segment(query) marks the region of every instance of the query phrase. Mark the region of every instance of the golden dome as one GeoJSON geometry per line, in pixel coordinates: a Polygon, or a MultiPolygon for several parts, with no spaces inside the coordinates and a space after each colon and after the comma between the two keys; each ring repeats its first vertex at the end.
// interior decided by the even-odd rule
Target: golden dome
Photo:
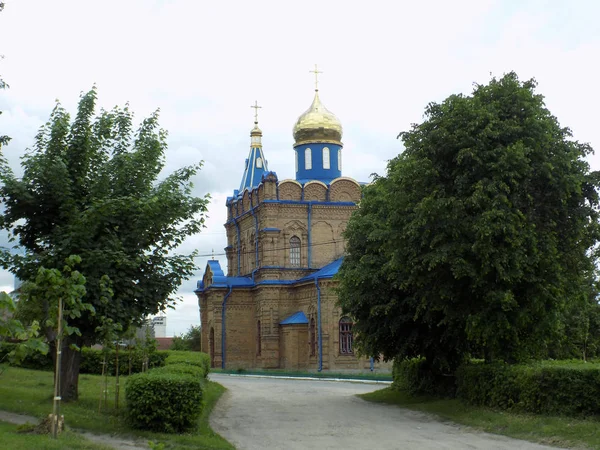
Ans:
{"type": "Polygon", "coordinates": [[[262,132],[258,126],[257,122],[256,121],[254,127],[251,131],[251,136],[262,136],[262,132]]]}
{"type": "Polygon", "coordinates": [[[309,109],[298,118],[293,130],[293,134],[295,141],[295,146],[308,143],[331,143],[341,145],[342,129],[341,123],[337,117],[322,105],[316,90],[314,99],[309,109]]]}

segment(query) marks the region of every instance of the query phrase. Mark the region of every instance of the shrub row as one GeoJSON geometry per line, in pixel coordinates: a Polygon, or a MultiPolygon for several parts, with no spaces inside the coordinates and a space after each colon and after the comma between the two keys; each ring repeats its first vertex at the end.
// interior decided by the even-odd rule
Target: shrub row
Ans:
{"type": "MultiPolygon", "coordinates": [[[[82,351],[80,366],[80,373],[91,374],[102,374],[102,369],[104,358],[104,354],[103,350],[84,347],[82,351]]],[[[130,361],[131,357],[131,373],[138,373],[142,371],[144,355],[140,350],[134,350],[130,353],[127,349],[119,351],[119,371],[121,375],[125,375],[129,374],[130,361]]],[[[31,353],[24,358],[18,366],[29,369],[51,371],[54,367],[51,351],[45,355],[38,353],[31,353]]],[[[155,351],[148,354],[148,368],[160,367],[165,365],[169,351],[155,351]]],[[[109,350],[107,356],[106,365],[109,375],[115,375],[115,350],[109,350]]],[[[0,345],[0,361],[4,358],[6,354],[13,350],[16,344],[3,342],[0,345]]]]}
{"type": "Polygon", "coordinates": [[[209,371],[210,361],[209,356],[200,352],[169,351],[164,366],[153,369],[145,373],[133,375],[126,380],[126,399],[129,418],[132,426],[136,428],[161,432],[178,433],[192,428],[197,424],[197,420],[203,409],[204,383],[209,371]]]}
{"type": "Polygon", "coordinates": [[[481,363],[464,365],[456,372],[457,396],[470,404],[537,413],[565,415],[600,415],[600,363],[562,362],[540,362],[524,365],[490,364],[481,363]]]}
{"type": "MultiPolygon", "coordinates": [[[[80,366],[80,372],[90,374],[102,374],[102,369],[105,353],[103,350],[84,347],[82,350],[82,356],[80,366]]],[[[144,355],[142,351],[133,349],[130,353],[127,349],[119,350],[119,374],[124,375],[129,374],[130,362],[131,357],[131,373],[133,374],[141,372],[143,368],[144,355]]],[[[160,367],[165,365],[165,362],[168,356],[169,351],[154,351],[146,354],[148,361],[148,368],[160,367]]],[[[115,350],[108,350],[106,357],[106,368],[110,375],[114,375],[116,365],[115,350]]]]}
{"type": "Polygon", "coordinates": [[[202,369],[203,376],[205,379],[210,371],[210,356],[206,353],[190,351],[176,351],[170,350],[165,361],[165,365],[175,365],[184,364],[196,366],[202,369]]]}
{"type": "Polygon", "coordinates": [[[455,390],[455,380],[453,376],[450,376],[430,370],[424,358],[416,358],[407,360],[394,360],[392,372],[393,380],[392,388],[405,390],[411,395],[433,395],[445,397],[454,396],[455,390]]]}

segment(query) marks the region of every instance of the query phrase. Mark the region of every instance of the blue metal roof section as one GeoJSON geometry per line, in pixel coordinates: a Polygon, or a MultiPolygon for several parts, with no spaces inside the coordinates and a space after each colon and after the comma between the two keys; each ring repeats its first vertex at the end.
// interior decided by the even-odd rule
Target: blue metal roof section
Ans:
{"type": "Polygon", "coordinates": [[[333,278],[334,275],[338,273],[340,267],[343,261],[343,256],[325,266],[316,272],[299,279],[295,282],[302,282],[314,280],[318,279],[322,279],[333,278]]]}
{"type": "Polygon", "coordinates": [[[245,189],[251,190],[259,185],[262,180],[263,175],[268,172],[267,162],[264,156],[262,148],[258,146],[254,147],[251,147],[249,155],[245,162],[245,168],[239,190],[240,194],[245,189]]]}
{"type": "Polygon", "coordinates": [[[214,288],[251,288],[263,285],[287,285],[291,286],[300,283],[324,279],[330,279],[337,274],[343,261],[343,256],[317,271],[311,274],[296,280],[264,280],[257,282],[253,281],[252,277],[238,276],[229,277],[224,275],[219,262],[215,260],[207,261],[212,274],[212,283],[208,286],[204,286],[203,279],[197,282],[197,288],[195,292],[201,292],[207,289],[214,288]]]}
{"type": "Polygon", "coordinates": [[[212,274],[212,283],[207,287],[205,287],[203,279],[197,282],[197,287],[196,291],[202,291],[206,288],[217,287],[217,288],[236,287],[251,287],[256,286],[251,277],[229,277],[225,275],[218,260],[209,260],[207,264],[212,274]]]}
{"type": "Polygon", "coordinates": [[[304,313],[305,312],[299,311],[298,311],[280,322],[280,325],[286,325],[303,324],[307,324],[309,323],[308,319],[304,313]]]}

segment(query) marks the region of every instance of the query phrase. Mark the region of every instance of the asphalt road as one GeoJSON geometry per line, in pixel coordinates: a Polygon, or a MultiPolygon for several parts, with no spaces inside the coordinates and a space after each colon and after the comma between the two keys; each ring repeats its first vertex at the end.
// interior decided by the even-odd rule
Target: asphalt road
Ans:
{"type": "Polygon", "coordinates": [[[239,377],[213,373],[209,377],[229,390],[222,396],[211,415],[211,427],[239,449],[289,449],[455,449],[516,450],[557,449],[527,442],[489,434],[475,432],[456,426],[439,422],[427,415],[390,405],[378,404],[365,401],[354,395],[381,389],[381,385],[338,382],[239,377]]]}

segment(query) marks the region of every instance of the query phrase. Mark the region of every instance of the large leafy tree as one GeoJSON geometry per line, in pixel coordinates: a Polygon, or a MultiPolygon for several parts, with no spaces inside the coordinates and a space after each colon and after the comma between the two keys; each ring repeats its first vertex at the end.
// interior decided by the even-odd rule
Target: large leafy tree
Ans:
{"type": "Polygon", "coordinates": [[[428,104],[423,123],[413,125],[410,131],[401,134],[406,151],[389,162],[386,176],[377,177],[366,189],[359,209],[350,220],[346,232],[348,254],[340,270],[340,303],[345,313],[354,316],[357,345],[367,354],[393,358],[423,357],[437,370],[452,371],[469,353],[483,356],[488,360],[513,361],[544,354],[549,338],[560,331],[564,308],[571,301],[592,295],[589,288],[594,275],[595,249],[598,238],[598,173],[591,173],[584,157],[592,152],[590,146],[573,140],[569,129],[561,127],[544,105],[543,97],[535,92],[536,83],[532,80],[523,82],[512,72],[485,85],[477,85],[471,96],[453,95],[441,103],[428,104]]]}
{"type": "MultiPolygon", "coordinates": [[[[81,259],[78,269],[86,279],[85,302],[94,307],[71,320],[70,325],[80,330],[82,336],[72,335],[65,339],[63,354],[62,391],[67,398],[76,398],[80,354],[71,347],[92,344],[97,340],[96,329],[107,317],[126,329],[132,324],[139,324],[146,315],[158,312],[173,304],[172,296],[182,281],[192,275],[194,267],[193,254],[183,255],[175,252],[186,237],[199,232],[203,226],[208,199],[193,196],[191,180],[202,164],[181,168],[159,181],[166,150],[166,132],[158,127],[158,112],[143,120],[137,131],[133,132],[133,116],[127,106],[95,114],[96,89],[81,95],[76,117],[72,120],[60,104],[56,105],[47,124],[40,129],[33,147],[22,160],[23,174],[19,179],[5,163],[0,168],[0,194],[6,211],[0,216],[0,227],[10,230],[26,252],[25,256],[4,254],[0,261],[23,280],[34,280],[39,268],[61,269],[69,255],[78,255],[81,259]],[[105,275],[109,277],[113,297],[106,303],[105,275]]],[[[39,305],[38,311],[43,315],[46,305],[39,305]]]]}

